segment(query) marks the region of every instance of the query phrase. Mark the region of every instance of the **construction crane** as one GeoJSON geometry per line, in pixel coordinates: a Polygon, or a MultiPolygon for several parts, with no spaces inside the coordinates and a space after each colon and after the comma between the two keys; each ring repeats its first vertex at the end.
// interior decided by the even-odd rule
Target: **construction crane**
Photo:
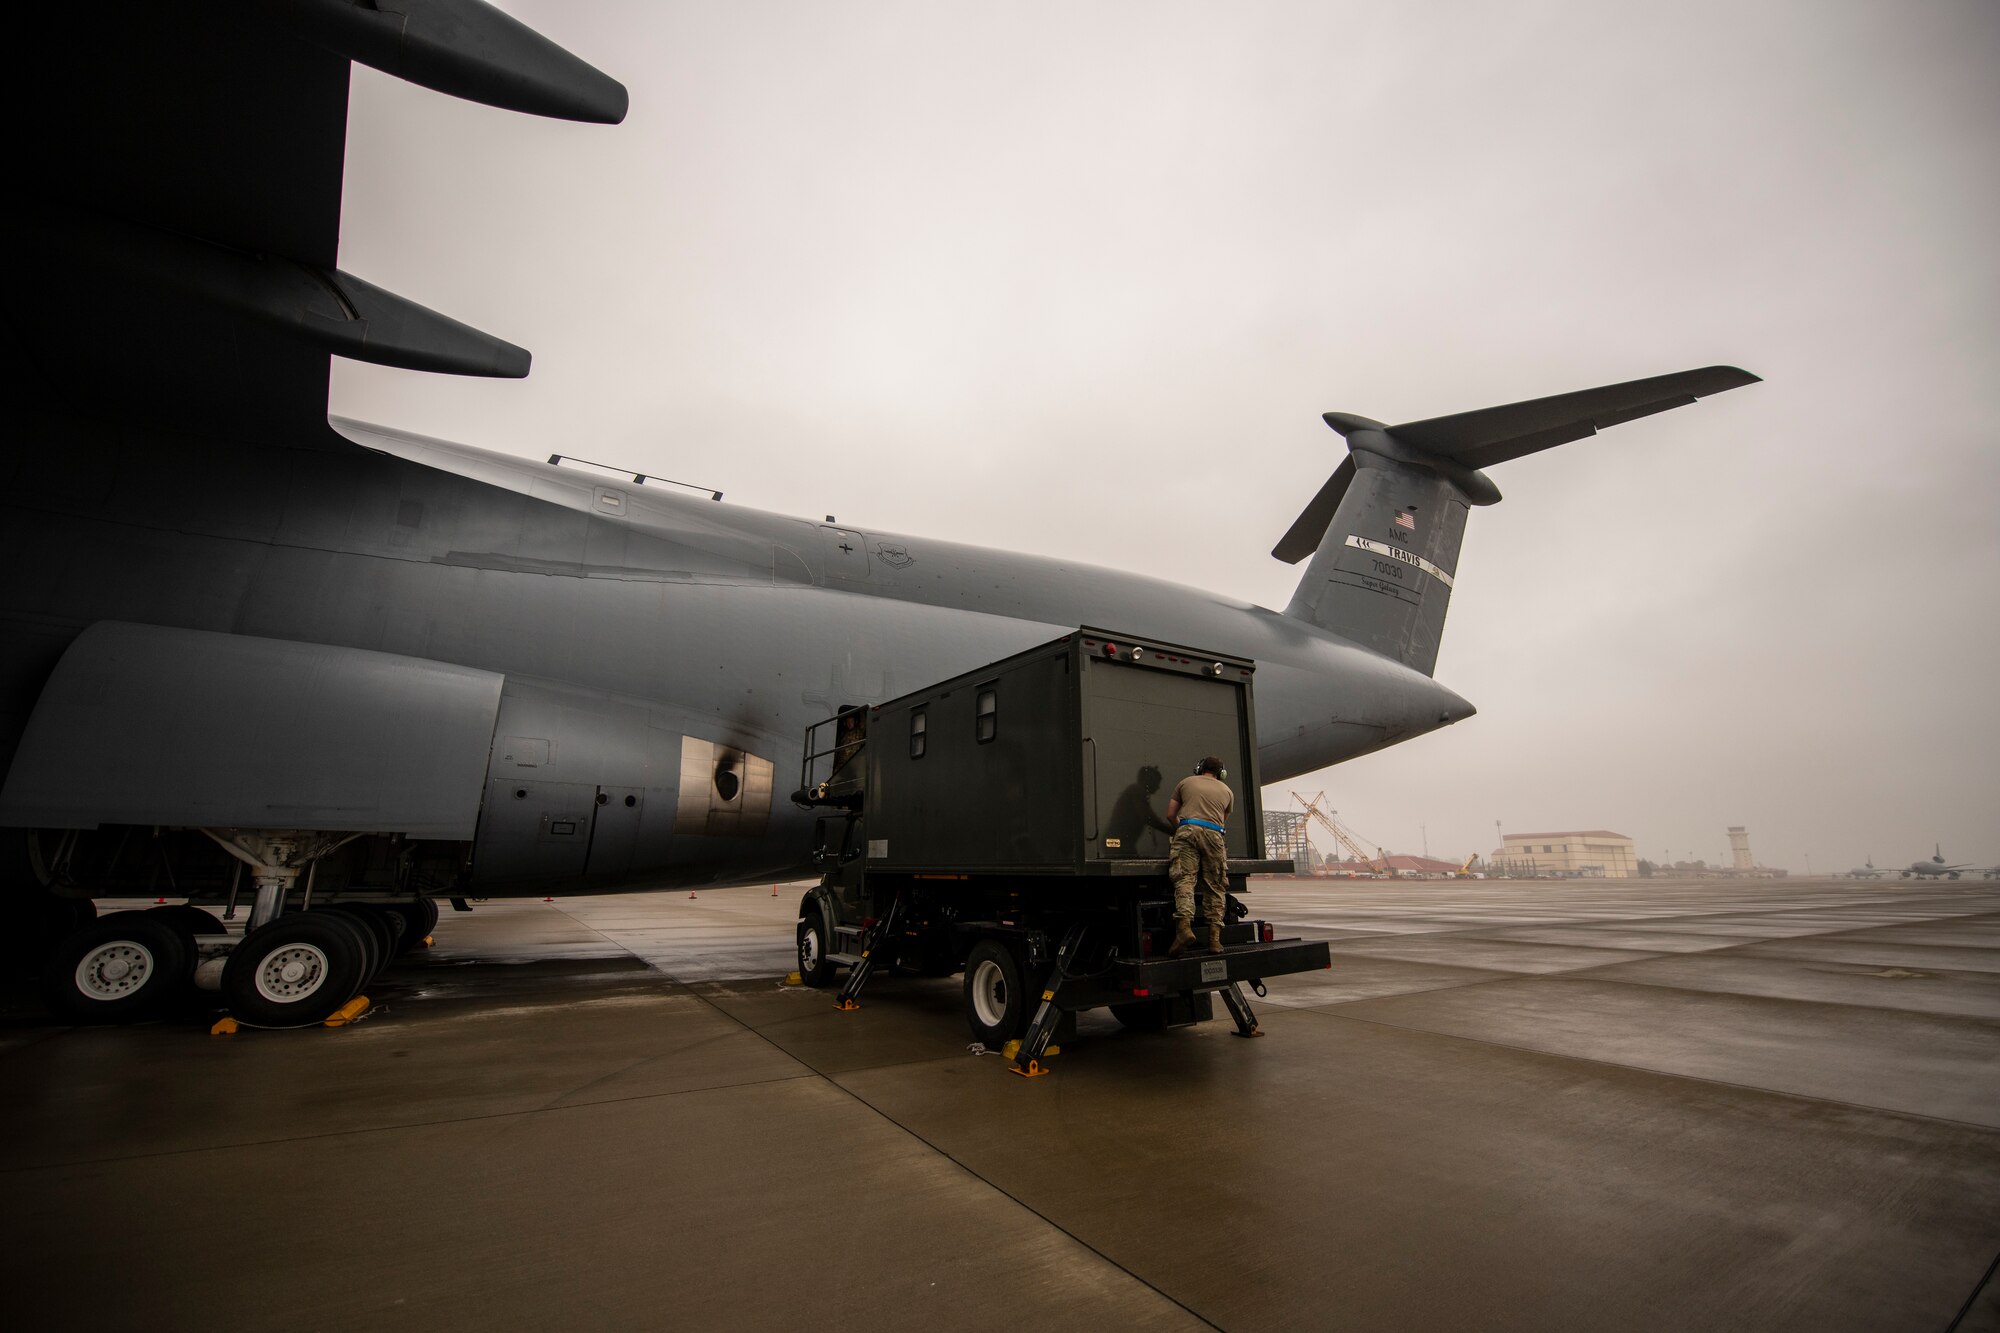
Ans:
{"type": "Polygon", "coordinates": [[[1327,793],[1323,791],[1310,801],[1295,790],[1292,795],[1304,808],[1307,815],[1328,831],[1351,861],[1368,865],[1371,871],[1378,874],[1389,874],[1388,863],[1378,847],[1377,855],[1371,857],[1336,819],[1336,812],[1320,808],[1327,799],[1327,793]]]}

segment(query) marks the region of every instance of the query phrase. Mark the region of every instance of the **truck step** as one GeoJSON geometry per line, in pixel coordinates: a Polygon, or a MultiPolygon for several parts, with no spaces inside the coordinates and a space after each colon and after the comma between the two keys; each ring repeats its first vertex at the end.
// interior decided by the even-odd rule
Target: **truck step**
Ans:
{"type": "Polygon", "coordinates": [[[851,967],[857,965],[861,962],[861,955],[857,953],[834,952],[826,955],[826,961],[834,965],[851,967]]]}

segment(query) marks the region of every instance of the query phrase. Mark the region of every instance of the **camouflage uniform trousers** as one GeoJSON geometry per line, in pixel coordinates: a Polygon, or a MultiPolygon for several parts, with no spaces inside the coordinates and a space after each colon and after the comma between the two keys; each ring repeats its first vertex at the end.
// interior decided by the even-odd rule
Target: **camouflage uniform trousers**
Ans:
{"type": "Polygon", "coordinates": [[[1176,829],[1170,844],[1170,876],[1175,892],[1175,918],[1191,921],[1195,913],[1196,880],[1204,880],[1212,896],[1208,920],[1216,925],[1222,923],[1227,897],[1226,845],[1222,834],[1206,827],[1184,824],[1176,829]]]}

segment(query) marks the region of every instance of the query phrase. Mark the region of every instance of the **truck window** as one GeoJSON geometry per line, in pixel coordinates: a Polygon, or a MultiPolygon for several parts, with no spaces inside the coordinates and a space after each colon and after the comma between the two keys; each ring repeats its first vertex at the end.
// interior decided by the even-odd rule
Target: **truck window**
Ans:
{"type": "Polygon", "coordinates": [[[925,756],[927,734],[926,711],[920,708],[912,711],[910,735],[910,758],[919,759],[925,756]]]}
{"type": "Polygon", "coordinates": [[[997,733],[997,691],[991,687],[979,691],[976,698],[975,717],[975,733],[977,743],[983,744],[992,741],[997,733]]]}

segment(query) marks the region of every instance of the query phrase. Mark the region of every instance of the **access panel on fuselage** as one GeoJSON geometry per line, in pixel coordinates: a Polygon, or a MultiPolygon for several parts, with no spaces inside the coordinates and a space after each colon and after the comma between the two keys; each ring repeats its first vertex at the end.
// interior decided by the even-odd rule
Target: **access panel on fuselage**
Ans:
{"type": "Polygon", "coordinates": [[[474,891],[496,895],[598,886],[609,888],[668,865],[684,739],[678,731],[658,725],[653,710],[642,704],[567,685],[509,677],[502,695],[474,853],[474,891]]]}

